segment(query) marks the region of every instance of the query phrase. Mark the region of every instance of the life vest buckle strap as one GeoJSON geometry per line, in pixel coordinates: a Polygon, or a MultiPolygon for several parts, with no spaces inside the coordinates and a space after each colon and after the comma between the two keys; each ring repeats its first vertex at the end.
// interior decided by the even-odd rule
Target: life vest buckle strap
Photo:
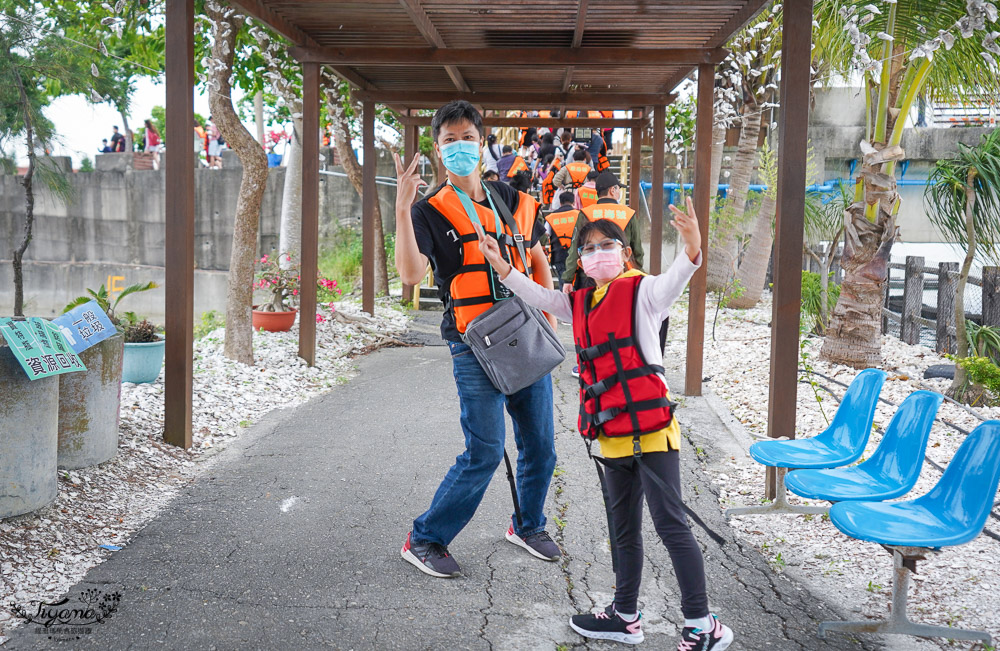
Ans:
{"type": "Polygon", "coordinates": [[[641,449],[640,434],[636,433],[633,438],[633,457],[641,457],[643,453],[641,449]]]}

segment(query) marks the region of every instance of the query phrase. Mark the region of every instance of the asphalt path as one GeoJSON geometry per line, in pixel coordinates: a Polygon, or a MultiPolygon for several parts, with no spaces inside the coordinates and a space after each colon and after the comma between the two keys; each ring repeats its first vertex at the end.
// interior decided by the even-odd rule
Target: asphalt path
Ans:
{"type": "MultiPolygon", "coordinates": [[[[568,361],[553,373],[558,465],[548,500],[549,530],[566,552],[562,562],[541,562],[503,539],[511,512],[509,489],[501,465],[474,519],[449,547],[462,567],[463,577],[447,580],[428,578],[398,555],[413,518],[421,513],[462,445],[457,397],[448,352],[436,335],[435,315],[421,315],[409,338],[426,346],[382,350],[358,360],[359,374],[348,383],[298,408],[273,412],[229,447],[121,550],[93,570],[67,595],[73,600],[85,590],[122,594],[117,613],[82,635],[60,639],[25,625],[15,631],[4,649],[486,649],[613,649],[622,645],[584,641],[566,623],[572,614],[602,608],[611,601],[614,587],[605,516],[595,470],[575,429],[578,390],[568,361]]],[[[771,568],[755,549],[736,541],[722,517],[712,480],[715,464],[740,450],[723,424],[702,398],[686,398],[679,414],[684,436],[682,461],[685,501],[730,542],[721,548],[695,528],[705,553],[712,609],[737,633],[733,649],[878,649],[878,639],[835,635],[823,641],[815,636],[819,620],[843,618],[832,606],[771,568]]],[[[675,649],[681,621],[678,591],[668,556],[646,517],[644,525],[646,563],[639,605],[644,614],[645,648],[675,649]]]]}

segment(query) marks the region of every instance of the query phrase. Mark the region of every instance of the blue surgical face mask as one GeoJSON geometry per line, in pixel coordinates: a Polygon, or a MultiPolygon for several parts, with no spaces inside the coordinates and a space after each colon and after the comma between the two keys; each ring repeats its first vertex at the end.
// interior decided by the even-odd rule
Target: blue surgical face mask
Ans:
{"type": "Polygon", "coordinates": [[[471,175],[477,168],[480,159],[479,144],[474,141],[460,140],[440,146],[443,163],[448,171],[458,176],[463,177],[471,175]]]}

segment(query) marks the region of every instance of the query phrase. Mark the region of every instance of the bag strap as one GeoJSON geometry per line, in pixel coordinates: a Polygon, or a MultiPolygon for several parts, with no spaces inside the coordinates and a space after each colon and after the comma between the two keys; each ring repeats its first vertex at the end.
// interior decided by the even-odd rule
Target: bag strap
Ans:
{"type": "Polygon", "coordinates": [[[517,522],[518,528],[522,528],[523,524],[515,480],[511,463],[508,455],[506,449],[504,451],[504,459],[506,466],[507,476],[511,491],[514,507],[515,517],[517,522]]]}
{"type": "Polygon", "coordinates": [[[508,207],[504,201],[494,202],[489,188],[483,182],[483,186],[494,213],[498,213],[510,230],[514,240],[516,247],[526,271],[526,275],[531,276],[531,265],[526,253],[523,241],[524,237],[520,232],[516,223],[508,207]]]}

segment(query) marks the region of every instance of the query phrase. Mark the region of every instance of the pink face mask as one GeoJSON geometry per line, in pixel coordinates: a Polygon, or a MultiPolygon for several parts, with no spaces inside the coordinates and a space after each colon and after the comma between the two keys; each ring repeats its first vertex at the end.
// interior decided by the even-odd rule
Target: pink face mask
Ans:
{"type": "Polygon", "coordinates": [[[581,259],[584,272],[590,277],[599,283],[612,280],[622,273],[623,268],[623,264],[620,250],[612,251],[597,251],[581,259]]]}

